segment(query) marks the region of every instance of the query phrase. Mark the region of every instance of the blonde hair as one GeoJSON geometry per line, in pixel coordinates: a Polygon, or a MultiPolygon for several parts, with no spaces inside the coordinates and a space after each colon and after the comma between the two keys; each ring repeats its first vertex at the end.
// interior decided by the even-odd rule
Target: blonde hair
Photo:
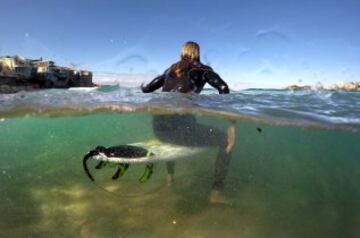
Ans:
{"type": "Polygon", "coordinates": [[[195,42],[190,41],[188,42],[187,42],[183,45],[181,55],[181,59],[183,59],[193,61],[200,61],[200,49],[199,45],[195,42]]]}

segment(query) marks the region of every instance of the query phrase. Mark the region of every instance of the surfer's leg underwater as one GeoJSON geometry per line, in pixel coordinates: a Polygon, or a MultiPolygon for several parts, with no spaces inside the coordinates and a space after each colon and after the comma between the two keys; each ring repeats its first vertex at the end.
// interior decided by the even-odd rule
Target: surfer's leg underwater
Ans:
{"type": "Polygon", "coordinates": [[[218,190],[223,190],[224,186],[224,181],[227,175],[232,151],[235,141],[235,126],[231,125],[228,129],[227,133],[227,137],[222,133],[217,136],[219,138],[220,142],[220,146],[215,164],[215,175],[214,180],[213,189],[218,190]]]}
{"type": "MultiPolygon", "coordinates": [[[[229,204],[232,203],[221,194],[224,188],[224,181],[227,175],[233,146],[235,141],[235,128],[234,124],[228,128],[227,135],[220,130],[214,127],[198,123],[193,115],[167,115],[165,116],[154,116],[153,122],[154,124],[154,132],[158,139],[165,142],[188,146],[219,146],[219,150],[215,164],[215,172],[213,185],[209,200],[213,203],[220,203],[229,204]]],[[[172,183],[174,179],[174,162],[167,164],[168,175],[167,179],[172,183]]]]}
{"type": "MultiPolygon", "coordinates": [[[[153,128],[155,136],[161,141],[169,143],[187,146],[190,146],[187,140],[189,136],[185,128],[189,128],[189,125],[196,123],[195,117],[191,115],[153,115],[153,128]]],[[[166,182],[167,186],[171,186],[174,182],[175,178],[175,161],[166,162],[167,172],[166,182]]]]}
{"type": "Polygon", "coordinates": [[[209,198],[210,203],[214,203],[230,205],[234,204],[230,199],[226,198],[223,194],[224,186],[224,182],[227,176],[233,147],[235,142],[235,126],[230,126],[227,135],[221,131],[215,128],[208,127],[203,133],[207,135],[205,142],[209,145],[215,146],[215,145],[219,146],[219,149],[215,163],[214,181],[213,183],[211,192],[209,198]]]}
{"type": "Polygon", "coordinates": [[[170,162],[166,162],[167,172],[167,178],[166,180],[167,186],[171,186],[173,184],[175,176],[174,177],[175,169],[175,162],[173,161],[168,161],[170,162]]]}
{"type": "Polygon", "coordinates": [[[219,149],[219,150],[215,164],[215,169],[214,180],[211,193],[210,194],[209,201],[212,203],[219,203],[231,205],[234,203],[222,195],[222,191],[224,190],[224,181],[228,173],[228,170],[231,156],[231,152],[227,152],[226,147],[226,142],[224,146],[223,144],[219,149]]]}
{"type": "Polygon", "coordinates": [[[192,146],[218,146],[219,149],[215,163],[215,173],[214,178],[213,189],[220,191],[222,191],[224,187],[224,181],[227,175],[231,156],[232,149],[234,144],[235,134],[235,128],[231,129],[228,129],[228,133],[227,135],[220,130],[211,126],[196,123],[191,129],[192,133],[189,133],[189,141],[192,146]]]}

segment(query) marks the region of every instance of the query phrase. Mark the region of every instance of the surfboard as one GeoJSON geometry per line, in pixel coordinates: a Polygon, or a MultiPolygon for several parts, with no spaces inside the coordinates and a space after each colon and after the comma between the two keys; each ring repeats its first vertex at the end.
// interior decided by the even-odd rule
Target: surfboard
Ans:
{"type": "Polygon", "coordinates": [[[67,90],[73,91],[88,92],[93,91],[99,88],[97,87],[71,87],[67,90]]]}
{"type": "Polygon", "coordinates": [[[209,147],[190,147],[167,143],[162,142],[158,140],[151,140],[149,141],[139,142],[126,145],[121,145],[109,147],[98,146],[93,150],[89,151],[83,158],[83,168],[88,177],[93,181],[95,181],[88,167],[87,162],[90,159],[94,159],[100,162],[95,166],[95,169],[100,169],[110,164],[115,165],[116,171],[112,178],[114,180],[124,175],[131,164],[138,164],[145,163],[145,170],[143,174],[139,179],[139,182],[143,183],[149,180],[153,172],[154,163],[162,161],[170,161],[186,157],[192,158],[192,156],[202,152],[209,147]]]}
{"type": "Polygon", "coordinates": [[[136,157],[135,156],[131,157],[108,156],[104,153],[100,153],[92,157],[93,159],[106,162],[117,163],[125,163],[129,164],[138,163],[151,163],[163,161],[170,161],[188,157],[198,154],[204,151],[210,147],[194,147],[184,146],[162,142],[158,140],[150,140],[148,141],[138,142],[129,144],[129,146],[133,146],[136,148],[144,148],[147,152],[144,156],[136,157]]]}

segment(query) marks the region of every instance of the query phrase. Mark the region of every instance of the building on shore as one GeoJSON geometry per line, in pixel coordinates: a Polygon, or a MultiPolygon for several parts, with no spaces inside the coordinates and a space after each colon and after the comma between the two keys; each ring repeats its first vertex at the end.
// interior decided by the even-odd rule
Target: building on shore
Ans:
{"type": "Polygon", "coordinates": [[[4,57],[0,57],[0,93],[11,93],[23,90],[31,90],[53,88],[85,87],[91,87],[96,86],[92,81],[92,72],[78,69],[58,66],[52,61],[48,61],[41,59],[34,60],[30,59],[26,59],[20,56],[6,56],[4,57]]]}

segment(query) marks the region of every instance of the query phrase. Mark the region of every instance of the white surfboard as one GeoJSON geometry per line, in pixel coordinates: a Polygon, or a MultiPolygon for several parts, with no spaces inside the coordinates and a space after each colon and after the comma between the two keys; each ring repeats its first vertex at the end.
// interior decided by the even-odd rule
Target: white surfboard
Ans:
{"type": "Polygon", "coordinates": [[[101,161],[115,163],[125,163],[129,164],[138,163],[149,163],[163,161],[170,161],[175,160],[186,157],[190,157],[194,155],[198,154],[210,148],[211,147],[194,147],[184,146],[167,143],[162,142],[158,140],[151,140],[147,141],[129,144],[130,145],[144,148],[148,151],[147,155],[143,157],[132,158],[116,157],[107,157],[105,154],[101,153],[92,157],[94,159],[101,161]]]}
{"type": "Polygon", "coordinates": [[[88,92],[96,90],[98,87],[94,86],[96,87],[71,87],[67,90],[73,91],[88,92]]]}

